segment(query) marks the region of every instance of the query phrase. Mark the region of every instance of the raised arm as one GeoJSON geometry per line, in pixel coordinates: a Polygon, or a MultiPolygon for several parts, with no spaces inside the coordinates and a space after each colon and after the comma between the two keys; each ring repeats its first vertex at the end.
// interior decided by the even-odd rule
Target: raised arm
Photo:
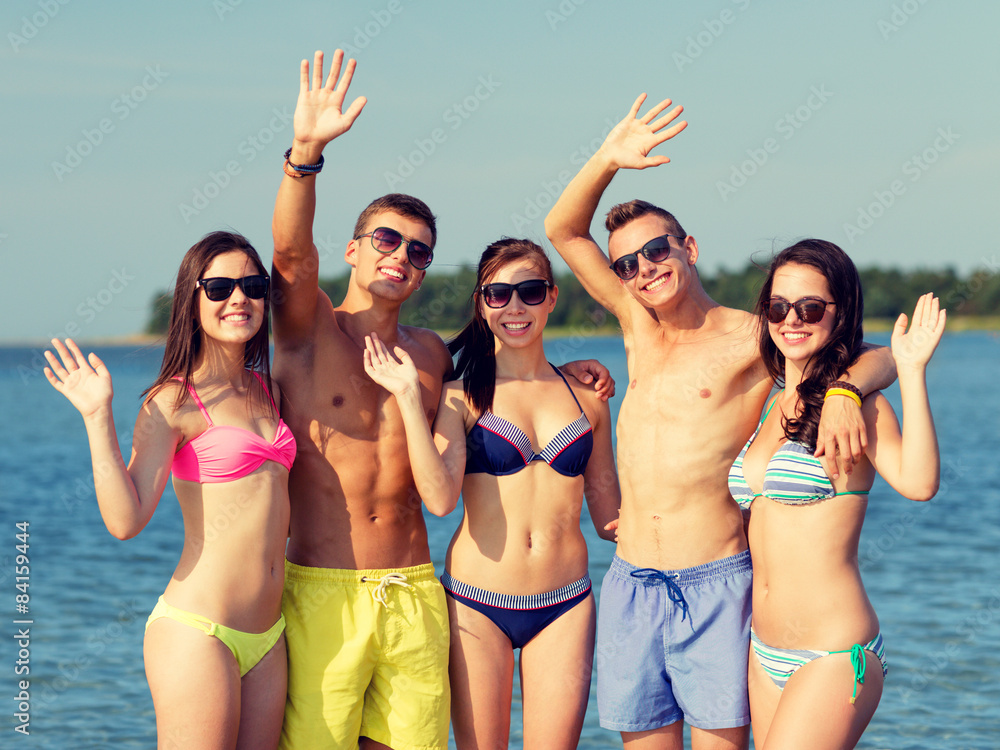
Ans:
{"type": "Polygon", "coordinates": [[[272,227],[274,242],[273,279],[275,292],[274,321],[275,333],[287,341],[306,336],[312,330],[319,293],[318,280],[319,260],[312,233],[316,199],[315,186],[316,174],[296,171],[291,165],[307,166],[318,164],[328,143],[351,128],[366,103],[365,97],[357,97],[345,112],[343,106],[356,66],[354,59],[348,61],[342,76],[343,50],[337,50],[334,54],[329,77],[323,82],[323,52],[315,52],[311,76],[309,62],[303,59],[300,70],[300,89],[293,120],[294,138],[275,206],[272,227]]]}
{"type": "Polygon", "coordinates": [[[376,334],[372,334],[365,339],[366,344],[363,359],[366,372],[373,381],[387,390],[395,397],[402,416],[406,433],[408,455],[417,490],[424,504],[431,513],[442,517],[456,508],[464,479],[466,450],[464,420],[465,409],[461,386],[454,383],[446,383],[443,388],[432,435],[422,404],[417,369],[406,351],[396,346],[392,354],[376,334]]]}
{"type": "Polygon", "coordinates": [[[545,225],[547,236],[592,297],[621,320],[626,311],[628,295],[609,266],[609,260],[591,235],[590,227],[602,195],[619,169],[643,169],[668,163],[667,156],[648,156],[651,150],[683,130],[688,124],[684,121],[671,125],[683,109],[679,107],[656,119],[672,103],[669,99],[662,101],[642,116],[637,114],[647,95],[643,94],[637,98],[627,116],[611,130],[601,147],[568,185],[546,218],[545,225]]]}
{"type": "Polygon", "coordinates": [[[887,401],[880,393],[871,405],[866,400],[865,409],[869,418],[870,446],[868,456],[875,468],[897,492],[913,500],[929,500],[938,490],[940,475],[940,454],[926,384],[926,366],[938,344],[945,328],[946,312],[939,308],[939,300],[929,293],[919,298],[908,332],[906,314],[901,315],[896,322],[892,336],[892,354],[897,364],[903,413],[902,432],[887,401]]]}
{"type": "MultiPolygon", "coordinates": [[[[836,479],[842,471],[849,474],[865,452],[868,445],[868,431],[861,407],[850,396],[830,394],[824,402],[817,434],[816,455],[829,476],[836,479]]],[[[865,344],[864,351],[850,370],[842,375],[839,381],[848,383],[859,390],[862,397],[890,386],[896,380],[896,365],[889,348],[865,344]]]]}
{"type": "Polygon", "coordinates": [[[90,445],[96,494],[101,515],[110,533],[118,539],[128,539],[139,533],[150,520],[169,477],[173,456],[181,434],[171,427],[153,399],[146,402],[137,419],[133,433],[132,455],[127,468],[121,454],[112,411],[113,388],[110,374],[102,361],[93,352],[86,358],[70,338],[65,343],[53,338],[52,343],[59,356],[58,360],[49,350],[44,353],[49,365],[44,371],[49,382],[77,408],[83,417],[90,445]]]}

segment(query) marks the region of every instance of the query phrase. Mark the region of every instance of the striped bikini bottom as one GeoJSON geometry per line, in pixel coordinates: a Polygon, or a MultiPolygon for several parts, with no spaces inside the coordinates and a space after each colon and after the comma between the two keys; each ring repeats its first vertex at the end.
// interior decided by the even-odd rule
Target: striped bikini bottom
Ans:
{"type": "Polygon", "coordinates": [[[833,651],[782,649],[769,646],[762,642],[751,627],[751,641],[753,650],[764,670],[777,687],[783,689],[789,678],[801,667],[816,659],[838,653],[850,653],[855,676],[854,694],[851,699],[851,704],[855,701],[858,683],[863,685],[866,661],[863,651],[869,651],[877,657],[882,664],[883,678],[887,675],[887,665],[884,642],[880,632],[873,639],[864,645],[856,644],[849,649],[833,651]]]}

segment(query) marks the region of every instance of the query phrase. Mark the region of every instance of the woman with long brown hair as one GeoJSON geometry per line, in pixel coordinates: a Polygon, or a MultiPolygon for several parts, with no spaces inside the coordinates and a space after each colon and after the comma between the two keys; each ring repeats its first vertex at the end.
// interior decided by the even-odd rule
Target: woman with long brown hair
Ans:
{"type": "Polygon", "coordinates": [[[144,648],[146,672],[154,703],[159,747],[212,748],[275,748],[279,736],[285,700],[286,663],[281,602],[289,511],[287,478],[295,453],[295,440],[278,415],[279,395],[270,380],[268,358],[269,279],[256,251],[244,237],[230,232],[213,232],[187,251],[178,273],[163,363],[158,377],[146,392],[134,429],[131,455],[127,465],[120,451],[112,411],[111,373],[93,352],[86,358],[72,339],[51,341],[59,357],[47,352],[46,378],[82,413],[89,438],[98,504],[107,529],[120,540],[138,535],[151,518],[171,473],[184,520],[185,538],[178,566],[147,621],[144,648]]]}
{"type": "Polygon", "coordinates": [[[901,427],[886,397],[877,391],[862,398],[851,385],[836,379],[856,362],[862,347],[863,303],[859,276],[851,259],[835,244],[819,240],[804,240],[780,252],[772,262],[757,303],[762,360],[781,390],[769,403],[759,425],[729,471],[729,490],[743,509],[751,511],[748,538],[753,561],[753,589],[749,692],[754,742],[760,750],[853,748],[873,715],[882,694],[887,661],[878,618],[864,588],[858,565],[858,543],[876,471],[899,493],[913,500],[928,500],[937,492],[940,458],[926,387],[926,367],[943,333],[946,315],[931,293],[919,298],[908,331],[906,314],[897,319],[890,344],[897,367],[905,421],[901,427]],[[814,455],[821,406],[828,397],[857,399],[867,428],[867,451],[852,472],[829,477],[814,455]]]}
{"type": "Polygon", "coordinates": [[[396,397],[405,421],[411,467],[421,498],[440,498],[454,507],[461,492],[465,514],[448,550],[442,582],[448,595],[451,630],[450,668],[453,728],[458,748],[508,746],[515,650],[519,648],[524,748],[575,748],[580,735],[589,693],[595,630],[595,609],[580,518],[584,494],[598,535],[611,540],[614,534],[604,527],[616,517],[620,496],[611,445],[611,425],[608,405],[564,375],[546,360],[541,335],[558,296],[549,261],[537,243],[506,238],[489,245],[479,263],[472,320],[448,347],[457,355],[457,381],[445,383],[432,434],[420,404],[416,371],[406,352],[397,347],[391,353],[375,336],[368,338],[364,361],[369,375],[396,397]]]}

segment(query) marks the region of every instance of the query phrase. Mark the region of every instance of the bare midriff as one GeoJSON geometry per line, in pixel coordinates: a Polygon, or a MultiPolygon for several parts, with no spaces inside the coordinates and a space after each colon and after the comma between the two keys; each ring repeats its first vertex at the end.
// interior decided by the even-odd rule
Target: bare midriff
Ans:
{"type": "Polygon", "coordinates": [[[754,551],[753,622],[756,633],[768,645],[778,648],[825,650],[847,649],[856,643],[865,643],[876,635],[879,629],[877,617],[865,591],[858,566],[857,549],[867,501],[863,495],[846,495],[806,505],[786,505],[765,497],[757,497],[753,502],[750,542],[754,551]]]}
{"type": "Polygon", "coordinates": [[[516,474],[498,477],[487,474],[467,474],[463,486],[464,516],[447,552],[446,567],[451,575],[464,583],[501,594],[531,595],[552,591],[579,580],[587,573],[587,548],[580,526],[584,482],[583,477],[565,477],[541,461],[534,461],[516,474]]]}
{"type": "Polygon", "coordinates": [[[279,618],[284,572],[284,551],[289,514],[289,508],[285,486],[286,468],[270,460],[252,474],[230,481],[204,484],[174,479],[174,486],[184,519],[185,540],[180,559],[164,595],[169,604],[245,632],[264,632],[279,618]]]}

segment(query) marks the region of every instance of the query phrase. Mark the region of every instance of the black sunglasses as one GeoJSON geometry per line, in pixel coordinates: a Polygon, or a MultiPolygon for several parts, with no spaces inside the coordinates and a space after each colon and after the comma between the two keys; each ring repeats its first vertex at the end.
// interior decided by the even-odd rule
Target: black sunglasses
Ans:
{"type": "Polygon", "coordinates": [[[398,231],[385,227],[379,227],[370,232],[355,237],[356,240],[368,236],[374,249],[383,254],[389,254],[398,248],[401,243],[405,241],[408,261],[416,270],[424,270],[430,265],[433,259],[433,251],[431,247],[424,243],[417,240],[406,240],[398,231]]]}
{"type": "Polygon", "coordinates": [[[666,234],[651,240],[636,252],[624,255],[613,262],[610,267],[621,280],[628,280],[634,277],[639,271],[638,255],[641,253],[649,262],[658,263],[666,260],[669,256],[672,249],[669,244],[669,238],[673,237],[684,240],[686,236],[666,234]]]}
{"type": "Polygon", "coordinates": [[[827,305],[831,305],[835,303],[812,297],[806,297],[793,302],[778,298],[774,298],[763,303],[763,311],[769,322],[776,324],[785,320],[790,310],[794,308],[798,317],[803,323],[812,324],[820,322],[824,316],[827,305]]]}
{"type": "Polygon", "coordinates": [[[552,285],[549,281],[541,279],[532,279],[515,284],[503,283],[493,283],[480,286],[478,290],[487,306],[491,308],[504,308],[510,301],[515,290],[521,301],[526,305],[535,306],[540,304],[546,299],[548,290],[552,285]]]}
{"type": "Polygon", "coordinates": [[[221,301],[229,298],[233,292],[234,288],[238,284],[246,297],[250,299],[263,299],[267,294],[269,283],[269,277],[265,275],[251,275],[237,279],[222,277],[203,278],[197,281],[196,286],[204,289],[206,297],[212,301],[221,301]]]}

